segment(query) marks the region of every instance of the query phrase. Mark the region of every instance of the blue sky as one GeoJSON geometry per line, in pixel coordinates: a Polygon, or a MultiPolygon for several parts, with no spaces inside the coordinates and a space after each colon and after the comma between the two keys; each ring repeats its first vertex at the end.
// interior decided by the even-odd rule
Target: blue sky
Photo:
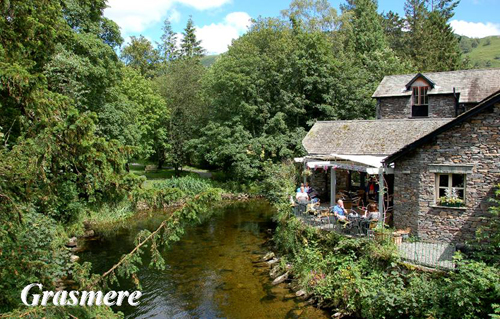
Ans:
{"type": "MultiPolygon", "coordinates": [[[[220,53],[226,50],[232,39],[236,38],[246,32],[250,18],[278,16],[281,10],[286,9],[292,0],[149,0],[108,0],[108,8],[104,14],[118,23],[122,30],[122,34],[126,39],[130,36],[142,34],[154,42],[158,40],[161,34],[162,21],[167,17],[171,20],[174,31],[181,33],[190,14],[192,15],[197,29],[197,37],[202,40],[202,44],[209,53],[220,53]]],[[[476,37],[482,37],[492,35],[500,35],[500,0],[461,0],[451,23],[455,30],[459,34],[476,37]]],[[[379,0],[379,12],[386,12],[390,10],[404,14],[404,0],[379,0]]],[[[338,9],[343,0],[330,0],[331,5],[338,9]]]]}

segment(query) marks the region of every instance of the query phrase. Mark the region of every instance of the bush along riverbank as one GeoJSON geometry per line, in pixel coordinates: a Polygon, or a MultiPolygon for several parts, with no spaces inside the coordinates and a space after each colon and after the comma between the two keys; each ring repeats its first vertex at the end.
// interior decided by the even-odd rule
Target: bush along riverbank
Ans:
{"type": "Polygon", "coordinates": [[[279,268],[273,272],[293,277],[293,284],[302,296],[310,296],[318,306],[330,308],[336,317],[378,318],[500,318],[500,271],[498,264],[488,263],[479,259],[473,260],[457,254],[456,259],[456,270],[450,272],[426,271],[401,262],[396,248],[392,242],[348,238],[333,232],[326,232],[307,226],[293,216],[288,198],[293,193],[295,173],[292,165],[282,164],[268,170],[268,177],[264,183],[266,190],[277,209],[276,218],[278,225],[273,238],[277,255],[280,256],[279,268]]]}
{"type": "MultiPolygon", "coordinates": [[[[151,256],[150,267],[163,269],[165,262],[158,251],[180,239],[188,225],[198,223],[211,217],[214,205],[221,204],[223,200],[246,199],[251,196],[243,194],[234,194],[219,187],[220,185],[209,180],[190,177],[183,177],[149,183],[138,184],[119,200],[106,202],[99,205],[91,205],[69,224],[62,226],[52,225],[50,229],[58,229],[58,232],[47,233],[39,222],[36,227],[43,232],[35,238],[40,246],[39,252],[46,252],[44,243],[49,243],[52,254],[58,258],[45,259],[52,262],[50,268],[42,267],[41,272],[45,276],[28,278],[25,283],[40,282],[48,290],[106,290],[120,278],[129,278],[140,288],[140,282],[135,274],[143,261],[142,256],[146,254],[151,256]],[[82,248],[80,244],[89,238],[102,235],[140,213],[157,214],[164,214],[165,220],[154,231],[144,230],[137,235],[135,248],[123,256],[107,271],[102,274],[92,274],[90,263],[79,264],[75,254],[82,248]]],[[[8,301],[0,318],[35,317],[121,317],[121,313],[114,313],[109,307],[26,307],[20,304],[19,296],[24,283],[16,281],[16,287],[11,287],[8,301]]],[[[2,284],[8,286],[10,280],[2,284]]]]}

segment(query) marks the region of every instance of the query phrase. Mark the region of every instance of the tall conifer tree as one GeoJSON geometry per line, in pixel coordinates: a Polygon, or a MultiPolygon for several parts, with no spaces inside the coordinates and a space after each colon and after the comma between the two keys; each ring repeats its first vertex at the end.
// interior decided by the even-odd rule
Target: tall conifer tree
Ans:
{"type": "Polygon", "coordinates": [[[197,39],[195,32],[194,24],[191,16],[190,16],[187,23],[186,27],[183,33],[184,36],[181,43],[181,56],[185,58],[192,58],[194,57],[199,58],[205,55],[205,51],[201,45],[201,41],[197,39]]]}
{"type": "Polygon", "coordinates": [[[173,32],[170,20],[167,18],[164,22],[162,29],[163,33],[158,44],[158,49],[161,63],[165,63],[175,60],[179,54],[177,47],[177,33],[173,32]]]}
{"type": "Polygon", "coordinates": [[[453,11],[460,1],[452,0],[437,0],[430,3],[429,0],[406,0],[405,7],[405,17],[406,27],[408,31],[404,33],[406,37],[405,44],[406,55],[417,71],[443,71],[459,69],[464,67],[464,63],[462,58],[458,39],[454,34],[449,21],[454,15],[453,11]]]}

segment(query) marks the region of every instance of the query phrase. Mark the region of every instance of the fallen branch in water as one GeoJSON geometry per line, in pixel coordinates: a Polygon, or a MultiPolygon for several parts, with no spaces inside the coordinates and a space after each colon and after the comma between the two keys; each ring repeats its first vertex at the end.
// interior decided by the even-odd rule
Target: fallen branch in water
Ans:
{"type": "MultiPolygon", "coordinates": [[[[139,249],[151,240],[176,217],[178,222],[183,215],[189,212],[183,212],[184,209],[191,209],[195,212],[201,210],[203,207],[198,204],[197,201],[201,200],[203,205],[207,205],[213,202],[221,199],[221,189],[213,189],[213,190],[198,194],[191,200],[184,203],[159,225],[159,227],[136,245],[132,251],[122,257],[119,262],[112,267],[87,286],[86,289],[89,290],[94,287],[100,282],[108,276],[113,273],[130,258],[139,251],[139,249]]],[[[193,218],[197,215],[186,216],[189,218],[193,218]]]]}

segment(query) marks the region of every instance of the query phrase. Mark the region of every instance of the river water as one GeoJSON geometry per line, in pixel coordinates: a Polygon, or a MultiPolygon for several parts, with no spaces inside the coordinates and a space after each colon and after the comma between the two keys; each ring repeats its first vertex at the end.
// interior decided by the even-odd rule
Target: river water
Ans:
{"type": "MultiPolygon", "coordinates": [[[[166,263],[166,269],[162,271],[151,269],[146,266],[141,267],[138,277],[142,286],[141,304],[136,307],[121,307],[114,309],[124,313],[127,318],[328,318],[328,314],[298,300],[285,284],[272,287],[267,268],[261,267],[256,262],[266,251],[264,244],[269,236],[267,231],[275,227],[271,219],[273,211],[271,206],[264,200],[251,200],[253,201],[231,203],[220,208],[215,216],[200,225],[188,228],[180,241],[173,244],[162,253],[166,263]]],[[[116,227],[99,240],[88,242],[88,250],[81,254],[83,261],[92,261],[94,273],[101,273],[111,267],[124,254],[134,247],[133,241],[138,231],[145,228],[153,230],[164,220],[165,214],[158,213],[148,216],[137,216],[116,227]]],[[[122,280],[120,286],[113,289],[135,291],[135,286],[129,281],[122,280]]]]}

